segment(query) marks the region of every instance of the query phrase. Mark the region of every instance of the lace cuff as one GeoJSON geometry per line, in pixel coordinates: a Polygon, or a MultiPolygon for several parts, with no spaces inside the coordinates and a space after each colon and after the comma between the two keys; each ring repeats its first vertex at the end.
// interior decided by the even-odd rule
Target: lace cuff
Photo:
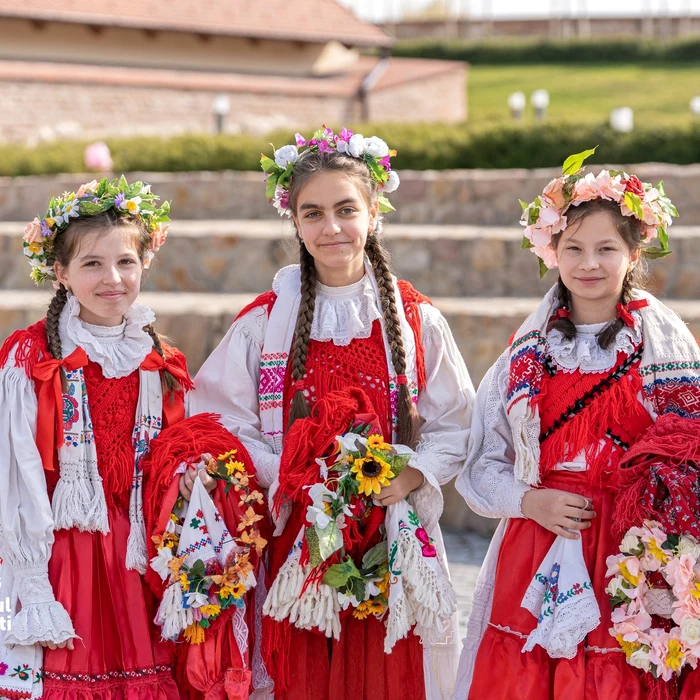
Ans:
{"type": "Polygon", "coordinates": [[[64,642],[76,636],[71,619],[61,603],[56,601],[46,570],[32,569],[23,571],[15,571],[15,592],[12,599],[18,598],[22,605],[21,609],[12,619],[10,628],[5,636],[5,644],[31,645],[40,642],[49,641],[56,644],[64,642]]]}
{"type": "Polygon", "coordinates": [[[249,441],[245,441],[245,445],[255,466],[257,479],[260,485],[264,488],[270,488],[277,478],[279,473],[280,463],[280,456],[263,449],[257,448],[251,445],[249,441]]]}
{"type": "Polygon", "coordinates": [[[420,449],[424,446],[419,445],[416,452],[410,459],[409,466],[419,469],[424,475],[431,474],[436,478],[438,484],[444,484],[450,481],[456,472],[453,468],[450,460],[431,449],[420,449]]]}

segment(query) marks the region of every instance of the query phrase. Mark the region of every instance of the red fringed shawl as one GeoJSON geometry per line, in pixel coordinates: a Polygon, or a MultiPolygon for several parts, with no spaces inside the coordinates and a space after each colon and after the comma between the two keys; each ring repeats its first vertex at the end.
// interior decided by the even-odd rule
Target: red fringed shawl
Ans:
{"type": "Polygon", "coordinates": [[[641,433],[653,422],[640,400],[642,386],[638,371],[640,352],[629,356],[619,352],[616,364],[612,370],[599,373],[584,373],[579,370],[570,372],[557,369],[546,362],[540,393],[536,398],[539,407],[541,427],[540,444],[540,476],[545,476],[560,462],[572,460],[585,449],[589,478],[596,483],[606,482],[620,458],[641,433]]]}

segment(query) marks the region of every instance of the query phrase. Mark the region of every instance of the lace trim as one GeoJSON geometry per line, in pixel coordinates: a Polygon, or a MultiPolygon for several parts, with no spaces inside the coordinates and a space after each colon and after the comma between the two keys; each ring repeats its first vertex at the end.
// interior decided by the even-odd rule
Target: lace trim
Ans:
{"type": "Polygon", "coordinates": [[[370,280],[366,277],[352,285],[336,288],[318,284],[310,338],[320,342],[333,341],[335,345],[346,346],[354,339],[365,339],[371,336],[373,322],[381,318],[381,316],[370,280]]]}
{"type": "Polygon", "coordinates": [[[79,318],[80,305],[76,297],[70,295],[59,319],[59,331],[64,355],[68,355],[79,346],[85,350],[90,360],[99,364],[106,378],[121,378],[127,376],[137,369],[153,347],[153,340],[142,328],[155,321],[155,315],[148,307],[135,303],[129,310],[122,325],[110,328],[96,326],[86,323],[79,318]]]}
{"type": "Polygon", "coordinates": [[[634,328],[625,327],[618,333],[614,345],[607,349],[603,349],[598,345],[596,334],[605,327],[606,323],[586,325],[577,325],[577,334],[572,340],[566,340],[560,330],[552,329],[546,336],[547,352],[558,369],[570,372],[578,370],[585,373],[602,372],[614,368],[619,351],[629,354],[638,346],[642,339],[641,320],[640,314],[635,311],[631,313],[635,321],[634,328]]]}
{"type": "Polygon", "coordinates": [[[62,605],[56,601],[47,603],[25,604],[20,611],[13,617],[11,627],[5,636],[4,643],[8,645],[12,644],[29,645],[47,641],[57,644],[64,642],[76,636],[70,617],[62,605]]]}
{"type": "Polygon", "coordinates": [[[511,634],[523,640],[527,640],[528,636],[510,628],[511,627],[498,625],[494,623],[489,622],[488,626],[492,627],[498,630],[506,633],[511,634]]]}

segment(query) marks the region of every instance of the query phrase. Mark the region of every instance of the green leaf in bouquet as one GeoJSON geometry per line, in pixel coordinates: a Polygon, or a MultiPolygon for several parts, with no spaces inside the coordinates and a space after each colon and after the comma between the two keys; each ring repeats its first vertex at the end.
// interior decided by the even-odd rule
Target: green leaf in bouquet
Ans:
{"type": "Polygon", "coordinates": [[[520,204],[523,211],[523,212],[528,208],[529,204],[529,203],[522,201],[524,200],[518,199],[518,201],[520,204]]]}
{"type": "Polygon", "coordinates": [[[663,549],[671,550],[675,551],[679,545],[680,539],[680,535],[674,534],[669,534],[666,539],[660,546],[663,549]]]}
{"type": "Polygon", "coordinates": [[[230,492],[233,486],[233,484],[228,482],[224,488],[224,493],[227,497],[230,492]]]}
{"type": "Polygon", "coordinates": [[[319,553],[322,561],[326,560],[342,548],[344,543],[342,534],[335,521],[331,521],[326,527],[322,529],[317,526],[315,528],[318,540],[319,553]]]}
{"type": "Polygon", "coordinates": [[[192,566],[190,571],[194,577],[201,578],[205,575],[205,566],[202,560],[198,559],[192,566]]]}
{"type": "Polygon", "coordinates": [[[103,177],[98,184],[96,191],[96,195],[99,199],[106,194],[108,190],[108,182],[106,177],[103,177]]]}
{"type": "Polygon", "coordinates": [[[320,565],[323,560],[320,553],[318,536],[314,527],[308,527],[305,532],[305,536],[309,550],[309,565],[314,568],[320,565]]]}
{"type": "Polygon", "coordinates": [[[365,580],[361,578],[351,577],[348,581],[347,588],[348,592],[352,595],[359,601],[363,601],[365,597],[366,589],[366,584],[365,580]]]}
{"type": "Polygon", "coordinates": [[[361,578],[360,573],[351,557],[349,555],[341,563],[333,565],[327,570],[323,577],[322,582],[327,585],[339,589],[347,585],[350,578],[361,578]]]}
{"type": "Polygon", "coordinates": [[[361,570],[362,569],[363,573],[370,573],[384,563],[388,562],[388,545],[386,540],[383,540],[367,551],[363,557],[361,570]]]}
{"type": "Polygon", "coordinates": [[[399,454],[390,457],[389,456],[387,460],[391,466],[392,471],[397,478],[409,463],[412,455],[404,454],[399,454]]]}

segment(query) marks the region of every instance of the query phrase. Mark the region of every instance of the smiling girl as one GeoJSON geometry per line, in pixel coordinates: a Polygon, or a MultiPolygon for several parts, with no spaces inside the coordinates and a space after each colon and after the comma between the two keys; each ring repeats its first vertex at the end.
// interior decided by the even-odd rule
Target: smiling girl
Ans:
{"type": "Polygon", "coordinates": [[[540,260],[541,271],[558,266],[559,280],[517,332],[478,389],[469,456],[456,485],[471,507],[481,515],[503,518],[480,573],[462,655],[455,698],[481,700],[610,699],[640,700],[647,697],[648,682],[626,657],[619,640],[612,636],[606,558],[618,551],[619,540],[613,536],[613,496],[620,459],[660,414],[671,412],[690,418],[700,418],[700,351],[681,318],[639,287],[641,256],[660,257],[668,253],[667,229],[677,212],[661,188],[642,183],[633,175],[603,170],[598,176],[584,175],[580,166],[590,151],[567,159],[563,176],[551,182],[540,197],[524,207],[525,241],[540,260]]]}
{"type": "MultiPolygon", "coordinates": [[[[381,240],[382,210],[390,209],[386,195],[398,187],[398,177],[391,167],[392,152],[380,138],[366,138],[344,129],[337,135],[324,127],[308,142],[297,134],[297,144],[277,149],[274,159],[263,157],[269,196],[278,210],[292,219],[299,247],[300,264],[280,269],[269,291],[244,310],[195,378],[194,410],[220,412],[223,424],[245,444],[254,462],[259,480],[268,489],[277,528],[270,559],[273,586],[309,514],[308,486],[318,478],[318,464],[298,464],[292,453],[284,453],[289,427],[310,414],[314,420],[319,402],[348,389],[361,389],[386,436],[412,454],[408,467],[376,495],[380,518],[373,517],[371,526],[358,516],[357,528],[367,543],[363,552],[377,541],[386,508],[408,497],[425,528],[434,536],[444,577],[447,573],[438,521],[443,505],[440,485],[450,480],[465,457],[473,389],[464,364],[443,316],[408,284],[393,278],[381,240]]],[[[330,640],[316,630],[299,628],[286,620],[264,618],[263,634],[269,671],[275,680],[275,699],[438,698],[451,695],[455,666],[454,626],[452,622],[427,645],[412,633],[396,643],[391,654],[384,654],[385,624],[375,615],[354,615],[352,607],[340,614],[340,633],[330,640]]],[[[340,421],[331,438],[348,430],[340,421]]]]}
{"type": "Polygon", "coordinates": [[[12,610],[11,628],[0,638],[0,696],[9,698],[175,700],[180,696],[170,671],[170,649],[157,639],[153,623],[155,600],[141,579],[147,565],[142,490],[142,458],[162,428],[184,417],[184,391],[191,387],[184,357],[155,334],[153,311],[136,303],[143,272],[167,235],[168,203],[158,207],[148,185],[124,180],[92,182],[51,201],[45,218],[36,219],[25,228],[24,247],[36,283],[51,279],[56,290],[45,319],[8,337],[0,352],[0,398],[3,408],[0,420],[0,599],[10,598],[12,610]]]}

